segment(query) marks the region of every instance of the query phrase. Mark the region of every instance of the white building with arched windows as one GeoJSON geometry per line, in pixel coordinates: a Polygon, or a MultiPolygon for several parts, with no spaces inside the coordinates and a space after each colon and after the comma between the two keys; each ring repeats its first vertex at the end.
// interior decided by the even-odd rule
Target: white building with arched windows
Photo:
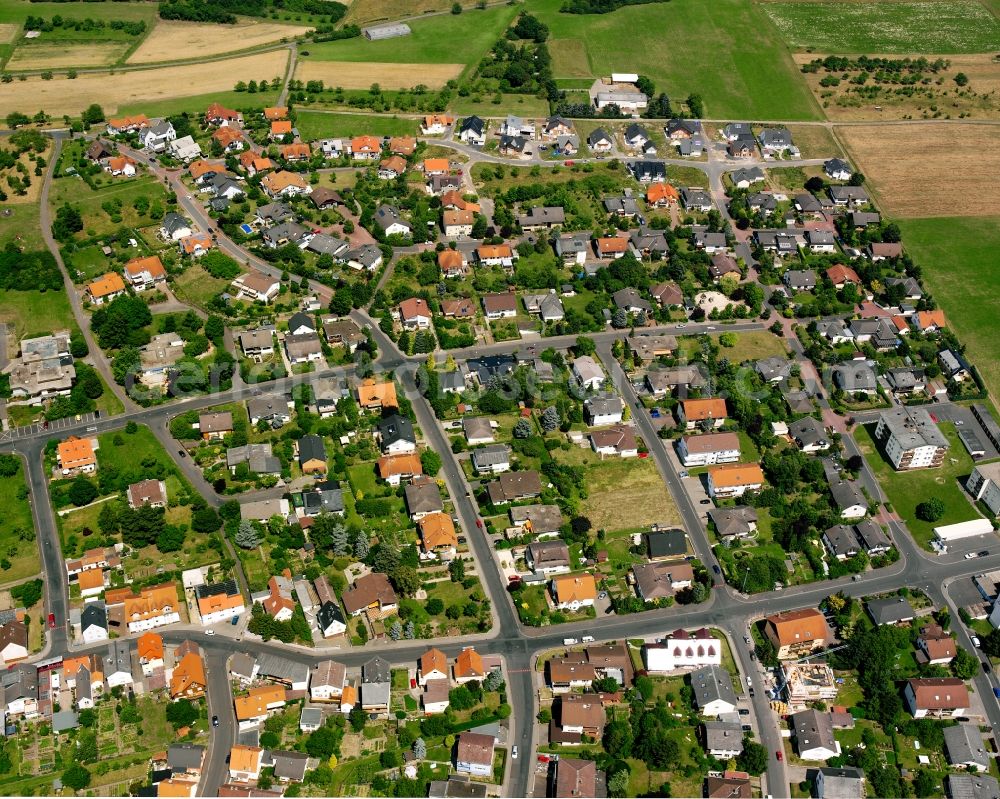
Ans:
{"type": "Polygon", "coordinates": [[[721,665],[721,657],[723,642],[713,636],[708,629],[703,628],[693,631],[677,630],[670,634],[659,642],[645,645],[645,657],[647,671],[656,673],[699,668],[711,665],[721,665]]]}

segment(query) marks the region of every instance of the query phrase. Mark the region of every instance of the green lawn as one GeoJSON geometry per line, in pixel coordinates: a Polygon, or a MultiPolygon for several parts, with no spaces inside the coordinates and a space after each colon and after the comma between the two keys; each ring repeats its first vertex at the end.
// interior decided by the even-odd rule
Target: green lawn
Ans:
{"type": "Polygon", "coordinates": [[[950,441],[950,448],[943,464],[938,468],[898,472],[885,460],[866,427],[859,427],[854,434],[855,440],[868,461],[893,508],[902,517],[917,542],[926,549],[930,549],[929,544],[935,527],[971,520],[978,517],[959,481],[964,481],[973,469],[972,460],[958,438],[953,423],[943,423],[938,426],[950,441]],[[932,497],[938,497],[945,504],[945,515],[933,524],[916,518],[916,506],[921,502],[932,497]]]}
{"type": "Polygon", "coordinates": [[[81,4],[57,2],[30,2],[26,0],[0,0],[0,23],[23,23],[28,16],[40,16],[48,19],[55,15],[59,15],[66,19],[90,18],[95,19],[144,20],[151,24],[156,16],[156,7],[146,3],[102,3],[98,2],[81,4]]]}
{"type": "Polygon", "coordinates": [[[192,95],[187,97],[149,101],[142,101],[132,104],[126,103],[118,107],[116,114],[124,115],[138,113],[145,113],[150,116],[165,116],[186,113],[201,114],[210,103],[218,102],[227,107],[243,111],[258,110],[276,104],[279,95],[279,91],[273,91],[254,93],[229,91],[198,95],[192,95]]]}
{"type": "Polygon", "coordinates": [[[0,215],[0,248],[6,247],[10,242],[31,250],[41,250],[45,246],[41,236],[39,221],[39,205],[35,203],[6,204],[3,210],[10,213],[6,215],[0,215]]]}
{"type": "Polygon", "coordinates": [[[478,99],[474,94],[467,97],[455,96],[448,106],[448,111],[457,116],[478,115],[482,117],[497,116],[506,113],[514,113],[523,117],[538,117],[547,116],[549,112],[549,106],[546,100],[532,95],[514,94],[502,95],[500,104],[492,102],[494,95],[488,93],[478,99]]]}
{"type": "Polygon", "coordinates": [[[6,290],[0,289],[0,322],[5,322],[8,326],[8,335],[19,339],[53,332],[62,329],[74,330],[76,325],[65,290],[43,292],[6,290]]]}
{"type": "Polygon", "coordinates": [[[798,49],[809,49],[821,53],[916,53],[939,54],[987,52],[1000,47],[1000,21],[975,0],[958,0],[954,2],[884,2],[862,3],[798,2],[764,3],[760,6],[791,47],[798,49]]]}
{"type": "Polygon", "coordinates": [[[367,62],[463,64],[473,68],[500,37],[517,12],[515,6],[505,6],[481,11],[470,11],[460,15],[443,15],[408,22],[413,34],[408,36],[371,42],[364,37],[309,45],[306,60],[367,62]]]}
{"type": "Polygon", "coordinates": [[[0,564],[10,564],[0,568],[0,582],[10,582],[32,576],[38,573],[40,569],[38,550],[35,544],[34,527],[30,506],[27,496],[23,464],[18,457],[21,467],[16,475],[0,478],[0,507],[5,508],[0,528],[0,564]]]}
{"type": "Polygon", "coordinates": [[[177,298],[183,302],[202,308],[207,309],[209,301],[229,287],[231,281],[221,278],[214,278],[202,267],[196,263],[187,267],[184,272],[172,279],[171,286],[177,298]]]}
{"type": "Polygon", "coordinates": [[[995,254],[1000,246],[1000,217],[982,217],[978,218],[937,218],[899,220],[906,249],[923,268],[923,281],[945,312],[952,327],[967,348],[966,354],[977,367],[993,397],[1000,397],[1000,359],[996,358],[995,343],[1000,332],[1000,323],[996,311],[996,298],[1000,292],[1000,275],[995,268],[995,254]]]}
{"type": "Polygon", "coordinates": [[[158,223],[161,217],[151,215],[158,205],[160,213],[165,210],[167,194],[162,184],[152,175],[130,179],[117,180],[94,191],[78,177],[63,177],[53,182],[50,201],[54,209],[60,206],[66,201],[80,208],[85,228],[77,236],[81,239],[91,236],[100,236],[118,232],[124,227],[143,227],[158,223]],[[115,221],[103,205],[110,203],[117,204],[120,200],[121,206],[119,212],[121,221],[115,221]],[[145,197],[149,202],[147,213],[142,216],[132,205],[141,197],[145,197]]]}
{"type": "Polygon", "coordinates": [[[346,137],[367,134],[377,136],[415,135],[418,131],[417,120],[395,117],[315,112],[298,110],[296,124],[302,138],[307,141],[325,137],[346,137]]]}
{"type": "Polygon", "coordinates": [[[707,116],[755,117],[777,119],[819,119],[820,111],[798,72],[781,37],[758,6],[748,0],[721,0],[711,3],[683,0],[622,8],[605,16],[560,14],[561,0],[537,0],[532,9],[551,29],[551,38],[556,41],[556,78],[578,78],[586,73],[595,77],[626,71],[647,75],[677,103],[693,92],[702,95],[707,116]],[[583,43],[583,49],[577,44],[561,45],[566,41],[583,43]]]}
{"type": "Polygon", "coordinates": [[[100,276],[113,269],[115,265],[105,256],[98,245],[93,245],[77,249],[67,257],[64,253],[64,259],[71,276],[82,281],[87,281],[100,276]]]}

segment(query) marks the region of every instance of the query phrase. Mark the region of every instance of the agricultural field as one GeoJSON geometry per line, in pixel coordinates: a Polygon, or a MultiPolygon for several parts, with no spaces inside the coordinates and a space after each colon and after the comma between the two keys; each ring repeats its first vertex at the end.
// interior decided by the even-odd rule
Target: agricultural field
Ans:
{"type": "MultiPolygon", "coordinates": [[[[151,24],[156,17],[156,6],[145,3],[130,3],[124,2],[104,3],[31,2],[27,0],[0,0],[0,23],[16,25],[19,30],[28,16],[42,17],[48,19],[56,15],[72,20],[89,18],[102,19],[117,19],[127,21],[136,21],[141,20],[151,24]]],[[[110,37],[117,32],[105,30],[100,33],[110,37]]]]}
{"type": "Polygon", "coordinates": [[[418,132],[418,124],[416,120],[395,117],[315,112],[301,110],[297,112],[296,125],[302,137],[307,141],[325,137],[342,137],[368,134],[378,136],[413,135],[418,132]]]}
{"type": "Polygon", "coordinates": [[[1000,398],[1000,364],[996,352],[996,342],[1000,332],[996,311],[996,299],[1000,292],[1000,277],[995,268],[996,254],[1000,249],[1000,217],[981,217],[972,219],[943,217],[932,219],[912,219],[899,221],[906,248],[916,262],[923,267],[922,279],[936,300],[944,310],[952,327],[967,348],[967,355],[978,368],[993,398],[1000,398]]]}
{"type": "MultiPolygon", "coordinates": [[[[345,23],[362,25],[430,13],[450,11],[454,3],[449,0],[357,0],[349,1],[344,4],[350,6],[345,17],[345,23]]],[[[469,9],[476,4],[471,0],[463,0],[462,6],[469,9]]]]}
{"type": "Polygon", "coordinates": [[[128,43],[106,41],[84,42],[36,41],[18,46],[11,57],[4,66],[7,70],[18,71],[67,68],[72,67],[86,67],[109,66],[117,62],[128,50],[128,43]]]}
{"type": "Polygon", "coordinates": [[[580,79],[589,75],[595,77],[625,70],[647,75],[676,102],[695,92],[703,97],[707,117],[753,117],[794,120],[819,118],[819,112],[779,35],[757,5],[739,0],[722,0],[708,5],[691,0],[627,7],[602,16],[560,14],[561,0],[537,0],[532,9],[551,29],[551,40],[556,43],[553,55],[556,79],[580,79]],[[753,30],[752,37],[735,32],[753,30]]]}
{"type": "MultiPolygon", "coordinates": [[[[854,64],[847,70],[828,71],[821,66],[819,70],[803,72],[803,76],[829,119],[840,121],[913,119],[1000,118],[1000,61],[994,53],[984,54],[934,55],[925,57],[931,61],[944,60],[947,64],[937,72],[929,71],[923,72],[919,81],[904,86],[890,73],[881,83],[876,76],[868,75],[863,86],[854,83],[863,70],[862,65],[854,64]]],[[[802,66],[825,57],[814,53],[796,53],[793,57],[802,66]]],[[[896,60],[900,56],[879,54],[896,60]]]]}
{"type": "Polygon", "coordinates": [[[883,2],[861,3],[797,2],[764,2],[759,6],[791,48],[826,53],[970,53],[991,51],[1000,47],[1000,21],[975,0],[957,0],[953,2],[883,2]]]}
{"type": "Polygon", "coordinates": [[[857,167],[866,175],[880,205],[886,213],[899,217],[984,216],[994,214],[1000,200],[1000,188],[993,177],[1000,166],[1000,129],[987,125],[934,123],[883,127],[875,125],[842,126],[835,129],[857,167]]]}
{"type": "Polygon", "coordinates": [[[58,77],[48,81],[34,77],[4,85],[0,98],[0,116],[16,111],[27,113],[43,109],[50,115],[77,114],[91,103],[101,104],[106,113],[114,113],[126,105],[217,92],[229,92],[240,76],[283,76],[289,55],[284,49],[271,52],[203,64],[194,64],[120,73],[111,80],[104,74],[85,74],[73,79],[58,77]]]}
{"type": "Polygon", "coordinates": [[[859,426],[853,434],[860,450],[867,460],[893,508],[902,517],[917,543],[929,550],[934,527],[958,523],[980,518],[960,484],[971,473],[973,466],[972,460],[958,438],[955,426],[951,422],[938,425],[950,442],[948,456],[940,468],[897,472],[883,456],[873,437],[874,425],[859,426]],[[932,523],[917,519],[916,506],[928,497],[936,497],[945,504],[945,513],[939,521],[932,523]]]}
{"type": "Polygon", "coordinates": [[[504,6],[481,11],[471,11],[458,15],[445,15],[409,22],[412,32],[410,36],[378,41],[369,41],[363,37],[308,45],[308,55],[300,52],[301,61],[327,61],[382,62],[412,64],[461,64],[472,69],[501,35],[517,12],[515,7],[504,6]]]}
{"type": "Polygon", "coordinates": [[[208,52],[213,55],[249,49],[300,36],[311,28],[299,25],[287,25],[264,21],[246,19],[234,25],[220,26],[216,24],[160,20],[138,48],[126,61],[131,64],[145,64],[191,58],[195,54],[208,52]]]}
{"type": "Polygon", "coordinates": [[[326,86],[347,89],[368,89],[375,82],[383,89],[412,88],[419,83],[431,89],[441,89],[448,81],[459,77],[465,68],[465,64],[457,63],[438,64],[381,62],[319,61],[300,61],[297,67],[295,77],[303,81],[322,80],[326,86]]]}

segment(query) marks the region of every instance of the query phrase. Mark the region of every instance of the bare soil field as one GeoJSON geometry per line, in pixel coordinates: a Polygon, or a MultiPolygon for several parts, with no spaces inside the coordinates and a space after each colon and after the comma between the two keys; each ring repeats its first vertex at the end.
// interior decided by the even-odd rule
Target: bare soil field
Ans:
{"type": "Polygon", "coordinates": [[[458,78],[466,65],[461,64],[419,64],[371,62],[298,61],[295,77],[301,80],[323,80],[326,86],[348,89],[368,89],[374,82],[384,89],[412,88],[420,83],[434,90],[441,87],[451,79],[458,78]]]}
{"type": "MultiPolygon", "coordinates": [[[[829,119],[836,121],[855,121],[909,119],[958,118],[963,114],[967,117],[991,119],[1000,118],[1000,61],[994,53],[951,55],[910,55],[909,58],[943,59],[949,62],[947,67],[937,74],[926,73],[931,81],[913,86],[882,84],[882,90],[870,96],[861,96],[849,80],[858,75],[856,71],[828,73],[822,68],[817,72],[802,75],[829,119]],[[838,86],[821,86],[819,82],[829,75],[841,79],[838,86]],[[960,88],[954,79],[961,72],[968,78],[968,84],[960,88]]],[[[797,53],[792,56],[798,66],[826,56],[814,53],[797,53]]],[[[868,79],[865,89],[876,86],[874,79],[868,79]]],[[[899,59],[907,56],[889,55],[880,57],[899,59]]]]}
{"type": "Polygon", "coordinates": [[[159,20],[151,32],[139,47],[128,59],[129,64],[142,64],[169,61],[192,57],[196,53],[211,53],[216,54],[243,50],[279,41],[283,38],[291,38],[309,31],[309,27],[256,21],[243,21],[231,26],[221,26],[214,24],[159,20]]]}
{"type": "Polygon", "coordinates": [[[274,77],[283,75],[287,65],[288,54],[284,49],[271,52],[214,62],[108,74],[85,74],[73,80],[61,78],[46,81],[36,78],[5,84],[0,94],[0,117],[16,110],[30,114],[42,109],[51,115],[75,114],[92,103],[101,104],[106,113],[113,113],[121,106],[139,101],[153,101],[221,91],[229,92],[240,76],[274,77]]]}
{"type": "Polygon", "coordinates": [[[1000,126],[950,123],[918,123],[891,126],[863,125],[836,127],[836,134],[845,145],[852,160],[864,174],[881,207],[891,215],[912,218],[950,216],[954,217],[995,215],[1000,202],[1000,186],[995,178],[1000,166],[1000,126]]]}
{"type": "Polygon", "coordinates": [[[72,67],[86,67],[109,66],[115,63],[128,50],[128,44],[124,42],[93,42],[87,43],[46,42],[40,43],[22,44],[15,49],[5,68],[11,70],[34,70],[57,69],[72,67]]]}

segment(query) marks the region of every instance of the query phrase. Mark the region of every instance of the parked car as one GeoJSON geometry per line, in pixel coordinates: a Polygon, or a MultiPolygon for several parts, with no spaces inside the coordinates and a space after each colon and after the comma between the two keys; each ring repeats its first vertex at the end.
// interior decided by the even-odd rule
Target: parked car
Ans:
{"type": "Polygon", "coordinates": [[[781,750],[777,750],[776,753],[776,757],[779,762],[783,761],[783,753],[781,750]]]}
{"type": "Polygon", "coordinates": [[[55,628],[56,624],[55,615],[54,613],[48,613],[48,624],[49,628],[55,628]]]}
{"type": "Polygon", "coordinates": [[[219,718],[217,715],[213,715],[212,720],[212,726],[214,727],[218,727],[219,725],[219,718]]]}

